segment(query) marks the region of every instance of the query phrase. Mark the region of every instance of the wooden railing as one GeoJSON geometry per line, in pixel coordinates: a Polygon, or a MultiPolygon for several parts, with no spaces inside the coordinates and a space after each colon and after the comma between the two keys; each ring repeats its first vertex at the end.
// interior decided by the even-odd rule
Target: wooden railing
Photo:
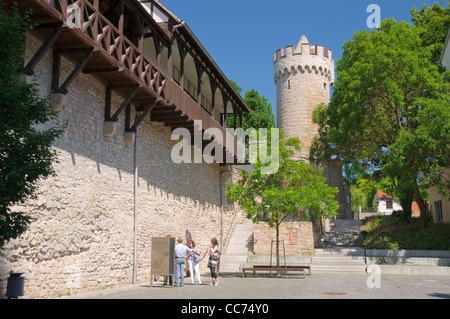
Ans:
{"type": "Polygon", "coordinates": [[[99,12],[99,0],[43,0],[59,12],[66,24],[69,18],[76,25],[72,28],[77,28],[85,35],[95,43],[93,44],[103,50],[117,61],[142,83],[148,86],[160,97],[165,98],[166,77],[126,36],[99,12]],[[76,12],[68,12],[68,9],[71,4],[78,6],[76,12]]]}

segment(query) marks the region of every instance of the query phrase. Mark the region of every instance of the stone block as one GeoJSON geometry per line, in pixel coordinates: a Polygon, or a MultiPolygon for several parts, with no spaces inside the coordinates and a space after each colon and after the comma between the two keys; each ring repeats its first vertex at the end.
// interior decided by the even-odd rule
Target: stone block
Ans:
{"type": "Polygon", "coordinates": [[[67,95],[60,93],[52,93],[51,96],[51,100],[53,109],[61,109],[65,107],[67,100],[67,95]]]}
{"type": "Polygon", "coordinates": [[[114,136],[116,133],[117,127],[117,123],[113,121],[105,121],[103,125],[103,136],[106,137],[114,136]]]}
{"type": "Polygon", "coordinates": [[[135,142],[135,138],[136,134],[133,132],[125,132],[124,137],[124,141],[126,144],[130,144],[135,142]]]}
{"type": "Polygon", "coordinates": [[[33,83],[33,81],[32,76],[26,74],[22,74],[21,73],[20,78],[21,81],[26,83],[29,84],[33,83]]]}

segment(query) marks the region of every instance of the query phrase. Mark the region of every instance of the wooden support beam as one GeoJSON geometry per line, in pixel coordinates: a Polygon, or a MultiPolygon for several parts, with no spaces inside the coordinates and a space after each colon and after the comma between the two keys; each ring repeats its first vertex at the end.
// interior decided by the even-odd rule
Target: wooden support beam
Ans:
{"type": "Polygon", "coordinates": [[[135,123],[129,128],[125,131],[133,132],[136,132],[137,128],[140,124],[145,118],[156,105],[158,102],[157,98],[156,100],[155,98],[152,102],[147,104],[144,111],[139,115],[135,121],[135,123]]]}
{"type": "Polygon", "coordinates": [[[63,25],[62,24],[58,24],[49,36],[28,63],[21,72],[27,75],[33,75],[34,73],[34,68],[53,45],[58,38],[61,33],[63,29],[63,25]]]}
{"type": "MultiPolygon", "coordinates": [[[[139,105],[136,106],[136,111],[141,112],[145,110],[146,109],[146,105],[151,103],[153,102],[155,98],[133,98],[131,102],[139,105]]],[[[156,109],[156,106],[155,107],[156,109]]]]}
{"type": "Polygon", "coordinates": [[[135,85],[133,89],[130,91],[128,95],[124,101],[115,113],[111,117],[109,120],[110,121],[118,121],[118,118],[121,113],[127,106],[130,103],[134,96],[137,92],[140,86],[139,85],[135,85]]]}
{"type": "Polygon", "coordinates": [[[123,33],[124,21],[124,13],[125,5],[124,0],[119,0],[119,18],[117,27],[120,32],[123,33]]]}
{"type": "Polygon", "coordinates": [[[61,59],[61,55],[57,50],[53,50],[53,56],[52,75],[52,85],[51,87],[53,92],[54,92],[59,89],[60,69],[61,59]]]}
{"type": "Polygon", "coordinates": [[[212,80],[210,76],[210,83],[212,95],[212,99],[211,104],[212,104],[211,113],[213,113],[215,108],[215,97],[216,91],[218,87],[215,81],[212,80]]]}
{"type": "Polygon", "coordinates": [[[202,82],[202,78],[204,71],[204,69],[200,61],[196,59],[194,59],[195,66],[197,75],[197,100],[199,105],[201,105],[201,94],[202,82]]]}
{"type": "Polygon", "coordinates": [[[111,67],[113,68],[95,68],[83,69],[82,72],[86,74],[99,73],[117,72],[123,72],[123,68],[115,67],[111,67]]]}
{"type": "Polygon", "coordinates": [[[195,121],[191,120],[190,121],[168,122],[165,123],[165,126],[168,127],[176,128],[179,127],[193,127],[195,121]]]}
{"type": "Polygon", "coordinates": [[[105,121],[110,121],[111,117],[111,101],[112,91],[112,87],[111,85],[107,85],[106,87],[105,102],[105,121]]]}
{"type": "Polygon", "coordinates": [[[226,119],[228,105],[229,99],[227,95],[223,94],[223,90],[222,93],[222,94],[224,106],[224,112],[222,116],[222,121],[221,125],[225,128],[227,127],[227,117],[226,119]]]}
{"type": "Polygon", "coordinates": [[[125,83],[119,84],[121,83],[115,83],[117,84],[112,84],[108,86],[113,90],[118,89],[125,89],[129,88],[131,89],[135,88],[136,85],[140,86],[141,85],[130,83],[125,83]]]}
{"type": "Polygon", "coordinates": [[[166,101],[170,101],[171,97],[171,88],[170,81],[172,81],[173,74],[173,64],[172,49],[172,45],[169,45],[168,48],[167,70],[167,81],[169,84],[165,86],[165,97],[166,101]]]}
{"type": "Polygon", "coordinates": [[[130,128],[131,126],[131,103],[129,103],[126,107],[125,127],[125,132],[131,132],[130,128]]]}
{"type": "Polygon", "coordinates": [[[185,115],[185,113],[180,110],[176,109],[168,110],[160,110],[160,108],[156,109],[156,108],[152,110],[151,119],[153,121],[163,122],[162,118],[179,118],[185,115]]]}
{"type": "Polygon", "coordinates": [[[184,84],[185,58],[188,52],[184,44],[181,39],[182,38],[178,38],[177,43],[178,48],[180,57],[180,75],[179,84],[182,89],[184,89],[184,84]]]}
{"type": "Polygon", "coordinates": [[[237,123],[237,106],[233,103],[232,102],[232,106],[234,118],[233,126],[236,131],[237,123]]]}
{"type": "Polygon", "coordinates": [[[158,118],[158,122],[170,123],[171,122],[185,122],[189,121],[189,117],[187,116],[183,116],[179,117],[160,117],[158,118]]]}
{"type": "Polygon", "coordinates": [[[156,106],[152,111],[152,113],[159,112],[167,112],[180,111],[180,110],[177,106],[173,105],[171,106],[156,106]]]}
{"type": "Polygon", "coordinates": [[[238,127],[242,128],[243,123],[242,110],[240,110],[239,115],[239,120],[240,126],[238,127]]]}

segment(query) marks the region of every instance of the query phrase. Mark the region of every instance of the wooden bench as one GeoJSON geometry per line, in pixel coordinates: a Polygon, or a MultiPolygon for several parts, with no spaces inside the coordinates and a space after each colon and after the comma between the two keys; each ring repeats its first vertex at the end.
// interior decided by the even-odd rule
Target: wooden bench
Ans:
{"type": "Polygon", "coordinates": [[[242,268],[242,273],[243,279],[245,276],[245,272],[248,271],[252,271],[254,275],[257,271],[273,272],[271,271],[278,272],[302,272],[303,274],[303,278],[306,278],[306,270],[308,270],[308,275],[311,275],[311,270],[310,266],[279,266],[281,267],[269,266],[255,265],[252,267],[248,267],[242,268]]]}

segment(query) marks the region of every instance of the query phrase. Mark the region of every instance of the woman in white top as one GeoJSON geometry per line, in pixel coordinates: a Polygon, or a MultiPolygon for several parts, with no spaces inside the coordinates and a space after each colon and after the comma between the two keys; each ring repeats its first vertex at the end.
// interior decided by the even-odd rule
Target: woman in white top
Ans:
{"type": "Polygon", "coordinates": [[[188,243],[189,248],[191,249],[191,253],[189,254],[188,261],[189,268],[191,279],[192,285],[196,284],[195,283],[194,278],[194,275],[199,285],[202,285],[199,269],[199,262],[195,260],[195,256],[200,256],[201,254],[200,250],[196,247],[195,242],[191,239],[188,243]]]}

